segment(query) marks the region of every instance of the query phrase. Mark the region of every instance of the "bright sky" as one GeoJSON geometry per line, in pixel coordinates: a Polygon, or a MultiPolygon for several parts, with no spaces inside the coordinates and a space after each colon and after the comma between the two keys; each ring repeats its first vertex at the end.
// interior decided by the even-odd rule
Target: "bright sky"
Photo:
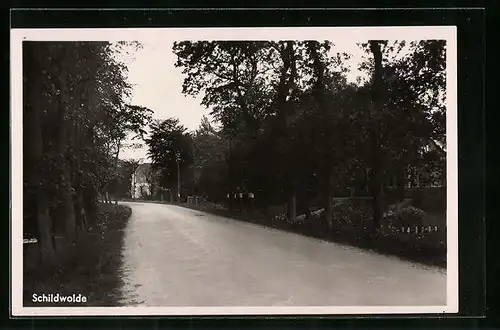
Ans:
{"type": "MultiPolygon", "coordinates": [[[[195,98],[181,94],[184,77],[181,72],[181,68],[175,68],[176,57],[172,50],[174,40],[165,40],[165,43],[151,42],[141,42],[144,47],[133,54],[133,58],[127,56],[124,60],[129,70],[129,81],[133,86],[132,98],[131,103],[135,105],[144,106],[154,110],[154,119],[165,119],[171,117],[177,117],[184,126],[191,130],[197,129],[204,114],[209,117],[209,110],[200,105],[201,97],[195,98]]],[[[358,64],[362,59],[363,51],[356,45],[356,41],[342,40],[342,42],[333,41],[335,45],[333,52],[347,53],[351,55],[349,63],[351,70],[348,76],[349,81],[355,82],[358,76],[364,75],[356,69],[358,64]]],[[[128,159],[132,158],[147,161],[147,147],[145,146],[141,149],[124,149],[119,158],[128,159]]]]}

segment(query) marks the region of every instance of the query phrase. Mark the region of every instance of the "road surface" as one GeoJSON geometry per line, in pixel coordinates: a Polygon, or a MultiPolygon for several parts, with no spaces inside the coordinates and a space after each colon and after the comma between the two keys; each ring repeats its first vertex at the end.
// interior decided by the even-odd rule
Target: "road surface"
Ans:
{"type": "Polygon", "coordinates": [[[125,298],[123,304],[131,306],[352,306],[446,306],[446,275],[444,270],[426,267],[354,248],[280,231],[176,206],[150,203],[125,203],[133,210],[125,235],[123,278],[125,282],[123,290],[125,298]]]}

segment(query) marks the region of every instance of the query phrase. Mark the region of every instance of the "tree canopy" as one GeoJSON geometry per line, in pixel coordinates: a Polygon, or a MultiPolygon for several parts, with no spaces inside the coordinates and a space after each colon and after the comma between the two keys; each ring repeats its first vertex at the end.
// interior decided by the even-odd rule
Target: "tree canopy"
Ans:
{"type": "MultiPolygon", "coordinates": [[[[353,187],[370,194],[376,199],[381,199],[385,189],[397,182],[398,186],[408,185],[408,171],[415,166],[423,168],[424,159],[442,159],[426,151],[432,140],[445,146],[445,42],[440,40],[402,41],[371,40],[359,45],[365,50],[368,60],[360,64],[370,78],[364,83],[352,84],[347,81],[346,54],[336,51],[334,43],[317,41],[185,41],[174,43],[173,50],[177,57],[176,66],[181,68],[184,75],[183,93],[194,96],[201,95],[203,105],[210,109],[213,117],[221,126],[217,132],[204,120],[202,132],[194,133],[195,148],[193,165],[199,174],[203,169],[215,167],[224,175],[211,174],[226,191],[241,189],[258,192],[258,196],[267,203],[287,202],[290,206],[298,195],[300,204],[307,204],[311,198],[322,197],[328,209],[332,195],[345,194],[346,188],[353,187]],[[208,157],[208,152],[217,155],[208,157]]],[[[439,160],[437,168],[443,173],[444,164],[439,160]]],[[[290,207],[289,213],[293,219],[294,208],[290,207]]]]}
{"type": "Polygon", "coordinates": [[[179,163],[179,173],[186,175],[185,170],[188,169],[192,162],[192,137],[184,126],[180,124],[178,119],[174,118],[170,118],[165,120],[156,120],[150,126],[150,134],[145,140],[148,147],[148,155],[152,162],[153,169],[159,170],[159,184],[162,188],[177,190],[176,186],[178,181],[177,163],[179,163]]]}
{"type": "Polygon", "coordinates": [[[144,126],[152,119],[152,111],[144,107],[127,103],[131,87],[127,80],[127,67],[117,60],[113,49],[127,45],[121,42],[116,45],[106,42],[23,42],[23,70],[24,88],[23,93],[24,139],[24,192],[26,209],[25,228],[34,228],[41,244],[43,259],[49,264],[54,262],[54,236],[62,236],[68,244],[73,241],[77,231],[83,229],[95,220],[98,194],[105,194],[117,186],[120,147],[126,135],[130,133],[142,135],[144,126]]]}

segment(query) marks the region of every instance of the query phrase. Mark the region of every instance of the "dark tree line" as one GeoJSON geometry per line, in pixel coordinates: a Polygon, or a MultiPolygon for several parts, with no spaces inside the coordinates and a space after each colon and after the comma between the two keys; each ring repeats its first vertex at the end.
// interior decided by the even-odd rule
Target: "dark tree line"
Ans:
{"type": "Polygon", "coordinates": [[[53,265],[56,261],[57,249],[62,249],[75,242],[78,232],[94,224],[97,216],[99,195],[107,196],[117,190],[129,171],[123,169],[119,160],[119,154],[127,134],[134,133],[140,137],[144,132],[143,128],[151,119],[151,111],[143,107],[126,104],[126,98],[131,90],[126,79],[126,67],[115,59],[113,47],[131,46],[122,42],[116,45],[105,42],[23,42],[23,108],[24,176],[24,231],[38,238],[43,262],[47,265],[53,265]]]}
{"type": "Polygon", "coordinates": [[[382,40],[372,40],[360,45],[365,51],[368,59],[360,65],[370,77],[366,83],[347,83],[345,62],[348,54],[333,53],[334,45],[330,42],[306,41],[208,41],[175,43],[173,49],[178,58],[176,66],[182,68],[184,76],[183,93],[202,97],[202,104],[212,110],[211,114],[221,128],[215,129],[205,118],[197,132],[188,132],[173,118],[152,126],[153,132],[148,142],[154,165],[164,171],[162,185],[173,188],[177,179],[174,154],[182,151],[181,180],[186,194],[195,193],[220,202],[228,192],[240,190],[254,192],[258,203],[265,205],[287,203],[289,219],[294,219],[297,212],[306,210],[317,199],[326,209],[326,221],[331,224],[332,197],[346,194],[346,188],[354,188],[357,194],[365,194],[373,198],[373,227],[379,225],[388,193],[402,198],[409,180],[416,180],[421,184],[444,183],[445,123],[445,41],[390,42],[382,40]],[[426,181],[423,173],[433,173],[426,181]]]}

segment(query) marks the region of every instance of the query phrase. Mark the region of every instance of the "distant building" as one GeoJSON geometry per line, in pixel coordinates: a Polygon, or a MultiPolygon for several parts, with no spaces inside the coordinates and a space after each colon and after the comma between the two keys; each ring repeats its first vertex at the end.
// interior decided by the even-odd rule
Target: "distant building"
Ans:
{"type": "Polygon", "coordinates": [[[414,166],[410,166],[408,170],[408,178],[409,188],[430,187],[442,187],[446,185],[446,174],[444,173],[446,161],[446,147],[441,143],[433,139],[429,139],[421,154],[434,154],[434,161],[440,162],[442,164],[442,168],[439,166],[435,167],[423,166],[418,167],[414,166]]]}
{"type": "MultiPolygon", "coordinates": [[[[433,139],[429,139],[427,143],[420,152],[420,155],[424,161],[424,162],[417,165],[413,164],[406,166],[405,170],[404,187],[408,189],[415,188],[434,187],[442,187],[446,185],[446,176],[445,172],[446,160],[446,147],[441,143],[433,139]],[[430,158],[424,158],[430,156],[430,158]]],[[[394,190],[398,185],[398,180],[397,176],[389,171],[390,174],[387,178],[387,187],[394,190]]],[[[369,172],[367,169],[365,176],[368,179],[369,172]]]]}
{"type": "Polygon", "coordinates": [[[132,198],[141,198],[151,194],[150,184],[147,181],[147,176],[148,172],[151,168],[151,163],[144,163],[139,165],[135,172],[132,174],[131,183],[131,194],[132,198]]]}

